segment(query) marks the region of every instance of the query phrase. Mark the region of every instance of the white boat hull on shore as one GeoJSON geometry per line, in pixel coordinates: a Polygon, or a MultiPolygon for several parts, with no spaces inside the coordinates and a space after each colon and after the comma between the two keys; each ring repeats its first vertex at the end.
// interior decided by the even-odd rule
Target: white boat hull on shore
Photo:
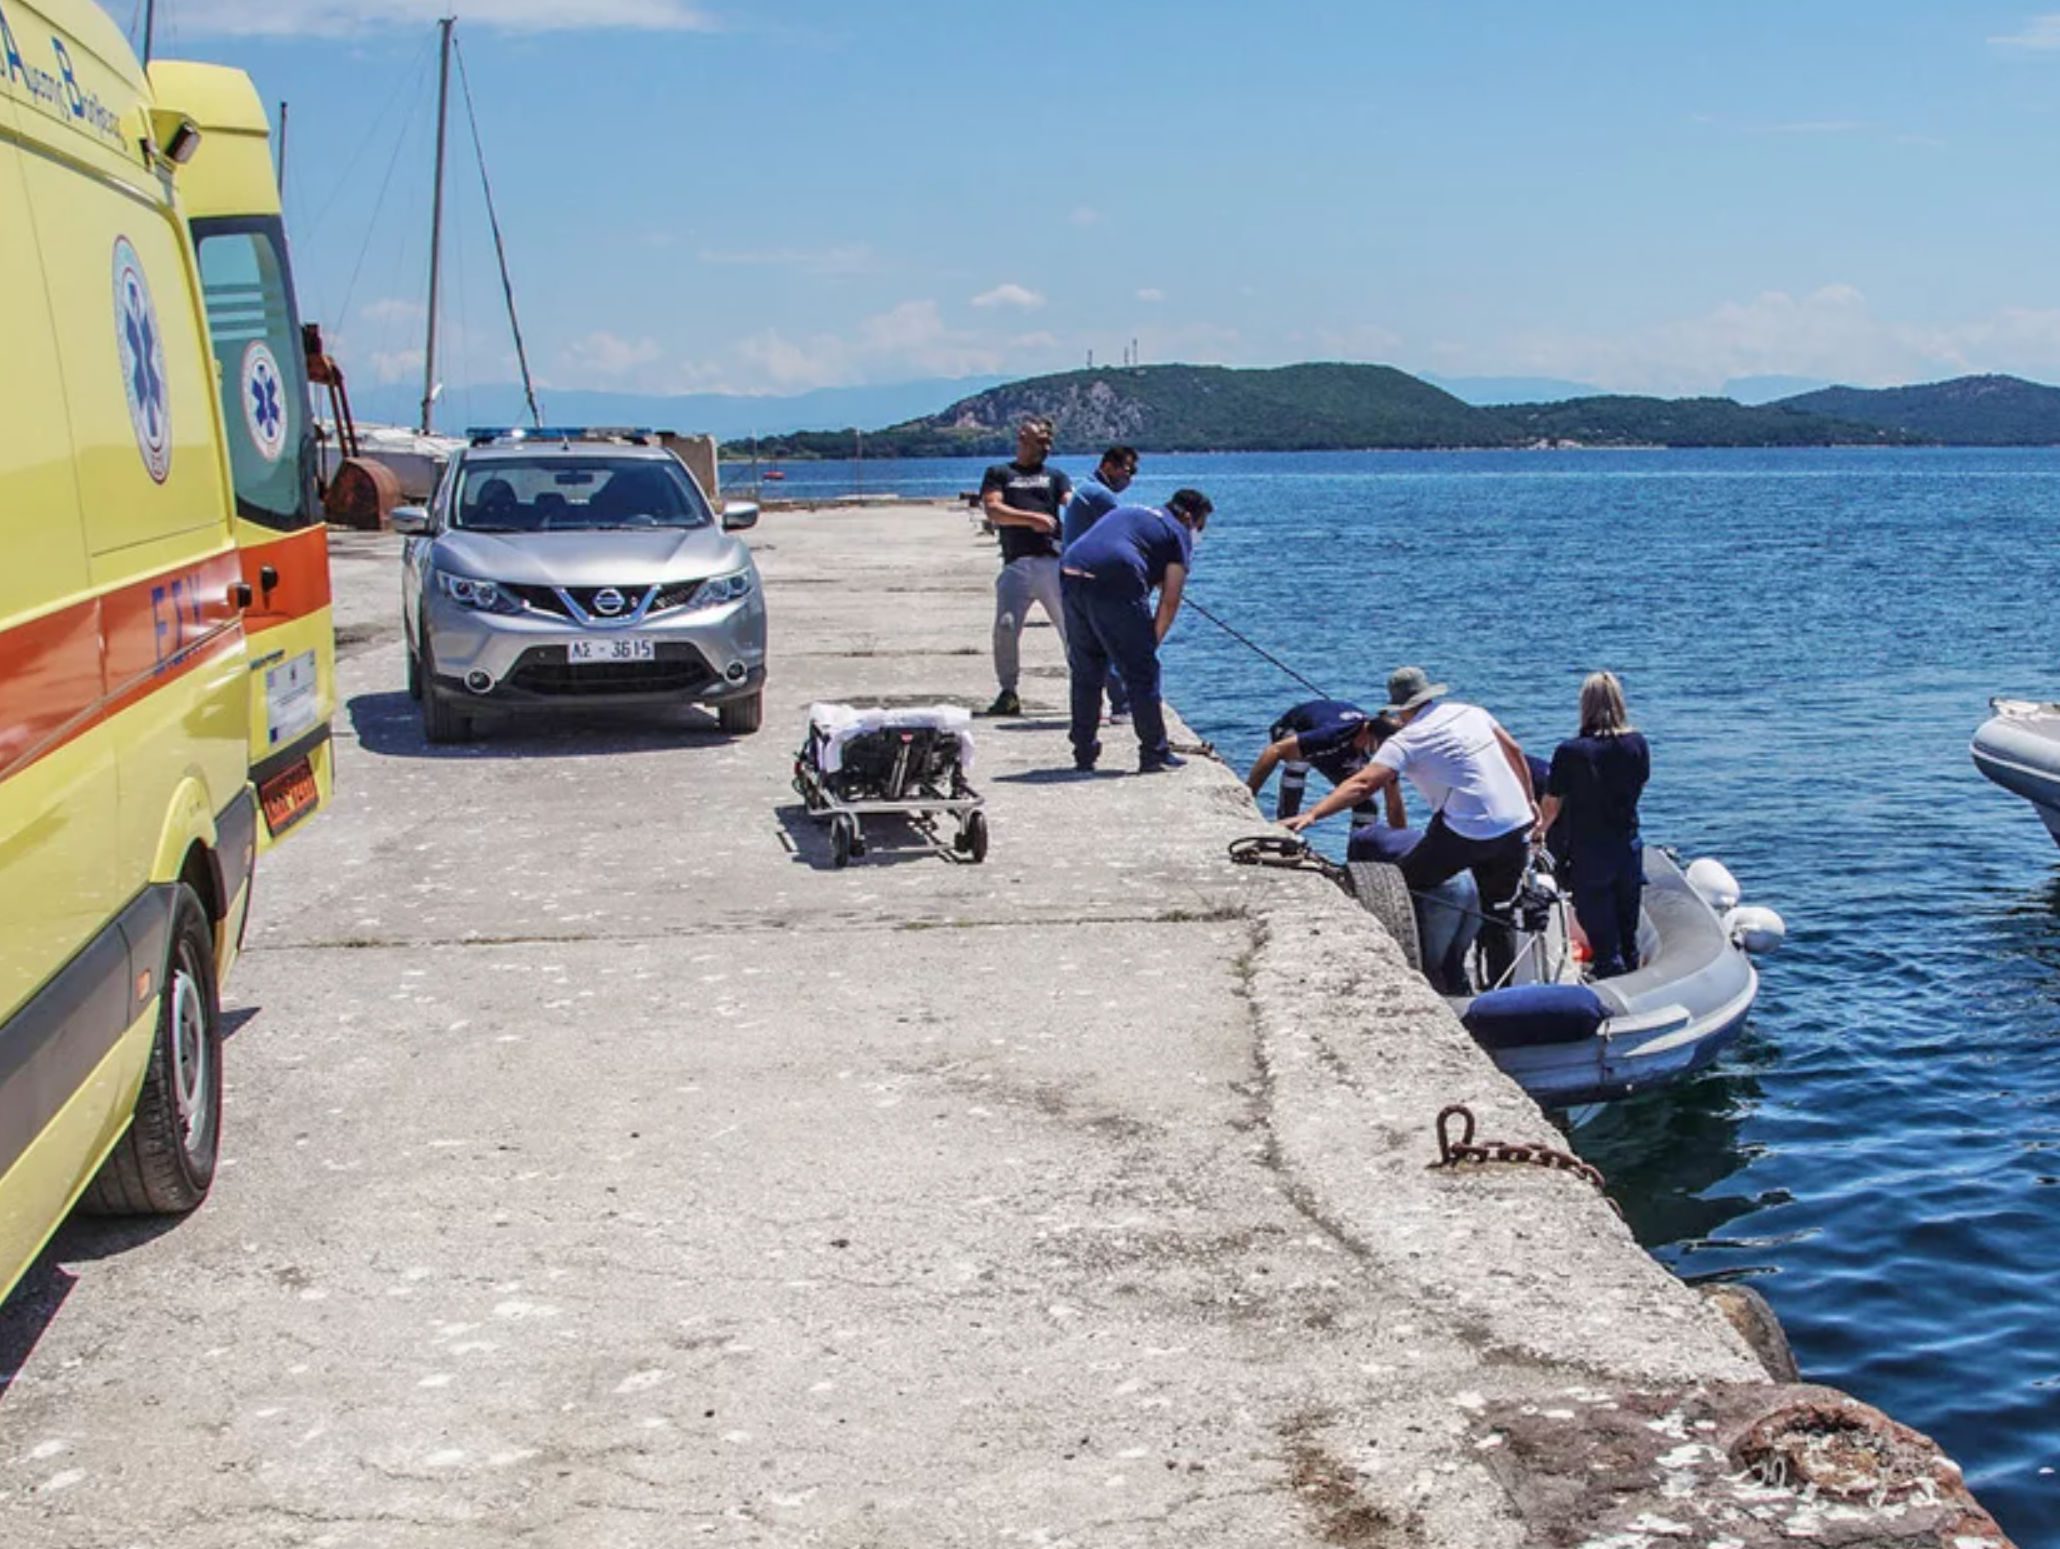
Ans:
{"type": "Polygon", "coordinates": [[[1969,751],[1977,768],[1995,784],[2029,801],[2056,841],[2060,843],[2060,704],[1997,698],[1990,703],[1995,714],[1976,731],[1969,751]]]}

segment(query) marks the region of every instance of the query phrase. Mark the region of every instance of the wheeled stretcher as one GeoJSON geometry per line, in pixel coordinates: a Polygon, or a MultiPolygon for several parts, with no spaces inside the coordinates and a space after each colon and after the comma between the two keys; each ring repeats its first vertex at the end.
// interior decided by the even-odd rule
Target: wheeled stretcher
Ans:
{"type": "Polygon", "coordinates": [[[820,702],[811,706],[805,740],[796,755],[793,784],[814,819],[830,824],[833,864],[840,869],[867,850],[861,818],[889,814],[905,817],[933,834],[939,814],[955,820],[952,849],[977,865],[987,856],[988,832],[983,800],[968,782],[975,758],[970,712],[952,705],[884,709],[820,702]]]}

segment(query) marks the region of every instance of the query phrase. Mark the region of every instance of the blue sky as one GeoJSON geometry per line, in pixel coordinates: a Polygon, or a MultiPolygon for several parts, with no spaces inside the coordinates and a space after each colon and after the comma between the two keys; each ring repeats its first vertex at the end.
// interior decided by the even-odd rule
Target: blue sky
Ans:
{"type": "MultiPolygon", "coordinates": [[[[2060,13],[1981,3],[1477,3],[1459,6],[1054,0],[1030,7],[915,0],[478,0],[459,9],[462,38],[536,368],[548,385],[651,392],[761,392],[975,374],[1021,375],[1116,359],[1134,336],[1144,360],[1267,365],[1312,358],[1370,360],[1443,375],[1554,375],[1625,391],[1691,393],[1760,373],[1886,385],[1993,369],[2060,383],[2060,13]]],[[[307,314],[322,319],[359,379],[419,372],[435,5],[414,0],[159,0],[158,52],[237,63],[291,109],[288,213],[307,314]]],[[[512,375],[463,118],[453,120],[452,382],[512,375]]]]}

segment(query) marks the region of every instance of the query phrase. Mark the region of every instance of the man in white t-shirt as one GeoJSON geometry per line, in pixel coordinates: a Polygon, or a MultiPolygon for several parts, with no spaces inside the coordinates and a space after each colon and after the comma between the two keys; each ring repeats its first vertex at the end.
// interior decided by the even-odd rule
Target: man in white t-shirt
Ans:
{"type": "Polygon", "coordinates": [[[1388,713],[1402,726],[1374,752],[1367,767],[1338,786],[1307,813],[1289,819],[1286,826],[1297,833],[1317,820],[1372,798],[1406,774],[1434,811],[1423,839],[1400,864],[1411,892],[1422,893],[1465,870],[1473,873],[1485,912],[1502,920],[1521,886],[1538,813],[1528,765],[1519,744],[1482,708],[1443,698],[1448,686],[1432,683],[1421,667],[1403,667],[1390,676],[1388,713]]]}

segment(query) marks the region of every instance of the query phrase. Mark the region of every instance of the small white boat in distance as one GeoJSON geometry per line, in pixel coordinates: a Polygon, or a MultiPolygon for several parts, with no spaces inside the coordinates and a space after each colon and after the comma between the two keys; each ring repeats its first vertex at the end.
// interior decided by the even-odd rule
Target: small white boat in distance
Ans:
{"type": "Polygon", "coordinates": [[[1970,750],[1975,766],[1991,781],[2030,802],[2056,841],[2060,843],[2060,704],[1999,698],[1991,699],[1992,716],[1975,733],[1970,750]]]}

